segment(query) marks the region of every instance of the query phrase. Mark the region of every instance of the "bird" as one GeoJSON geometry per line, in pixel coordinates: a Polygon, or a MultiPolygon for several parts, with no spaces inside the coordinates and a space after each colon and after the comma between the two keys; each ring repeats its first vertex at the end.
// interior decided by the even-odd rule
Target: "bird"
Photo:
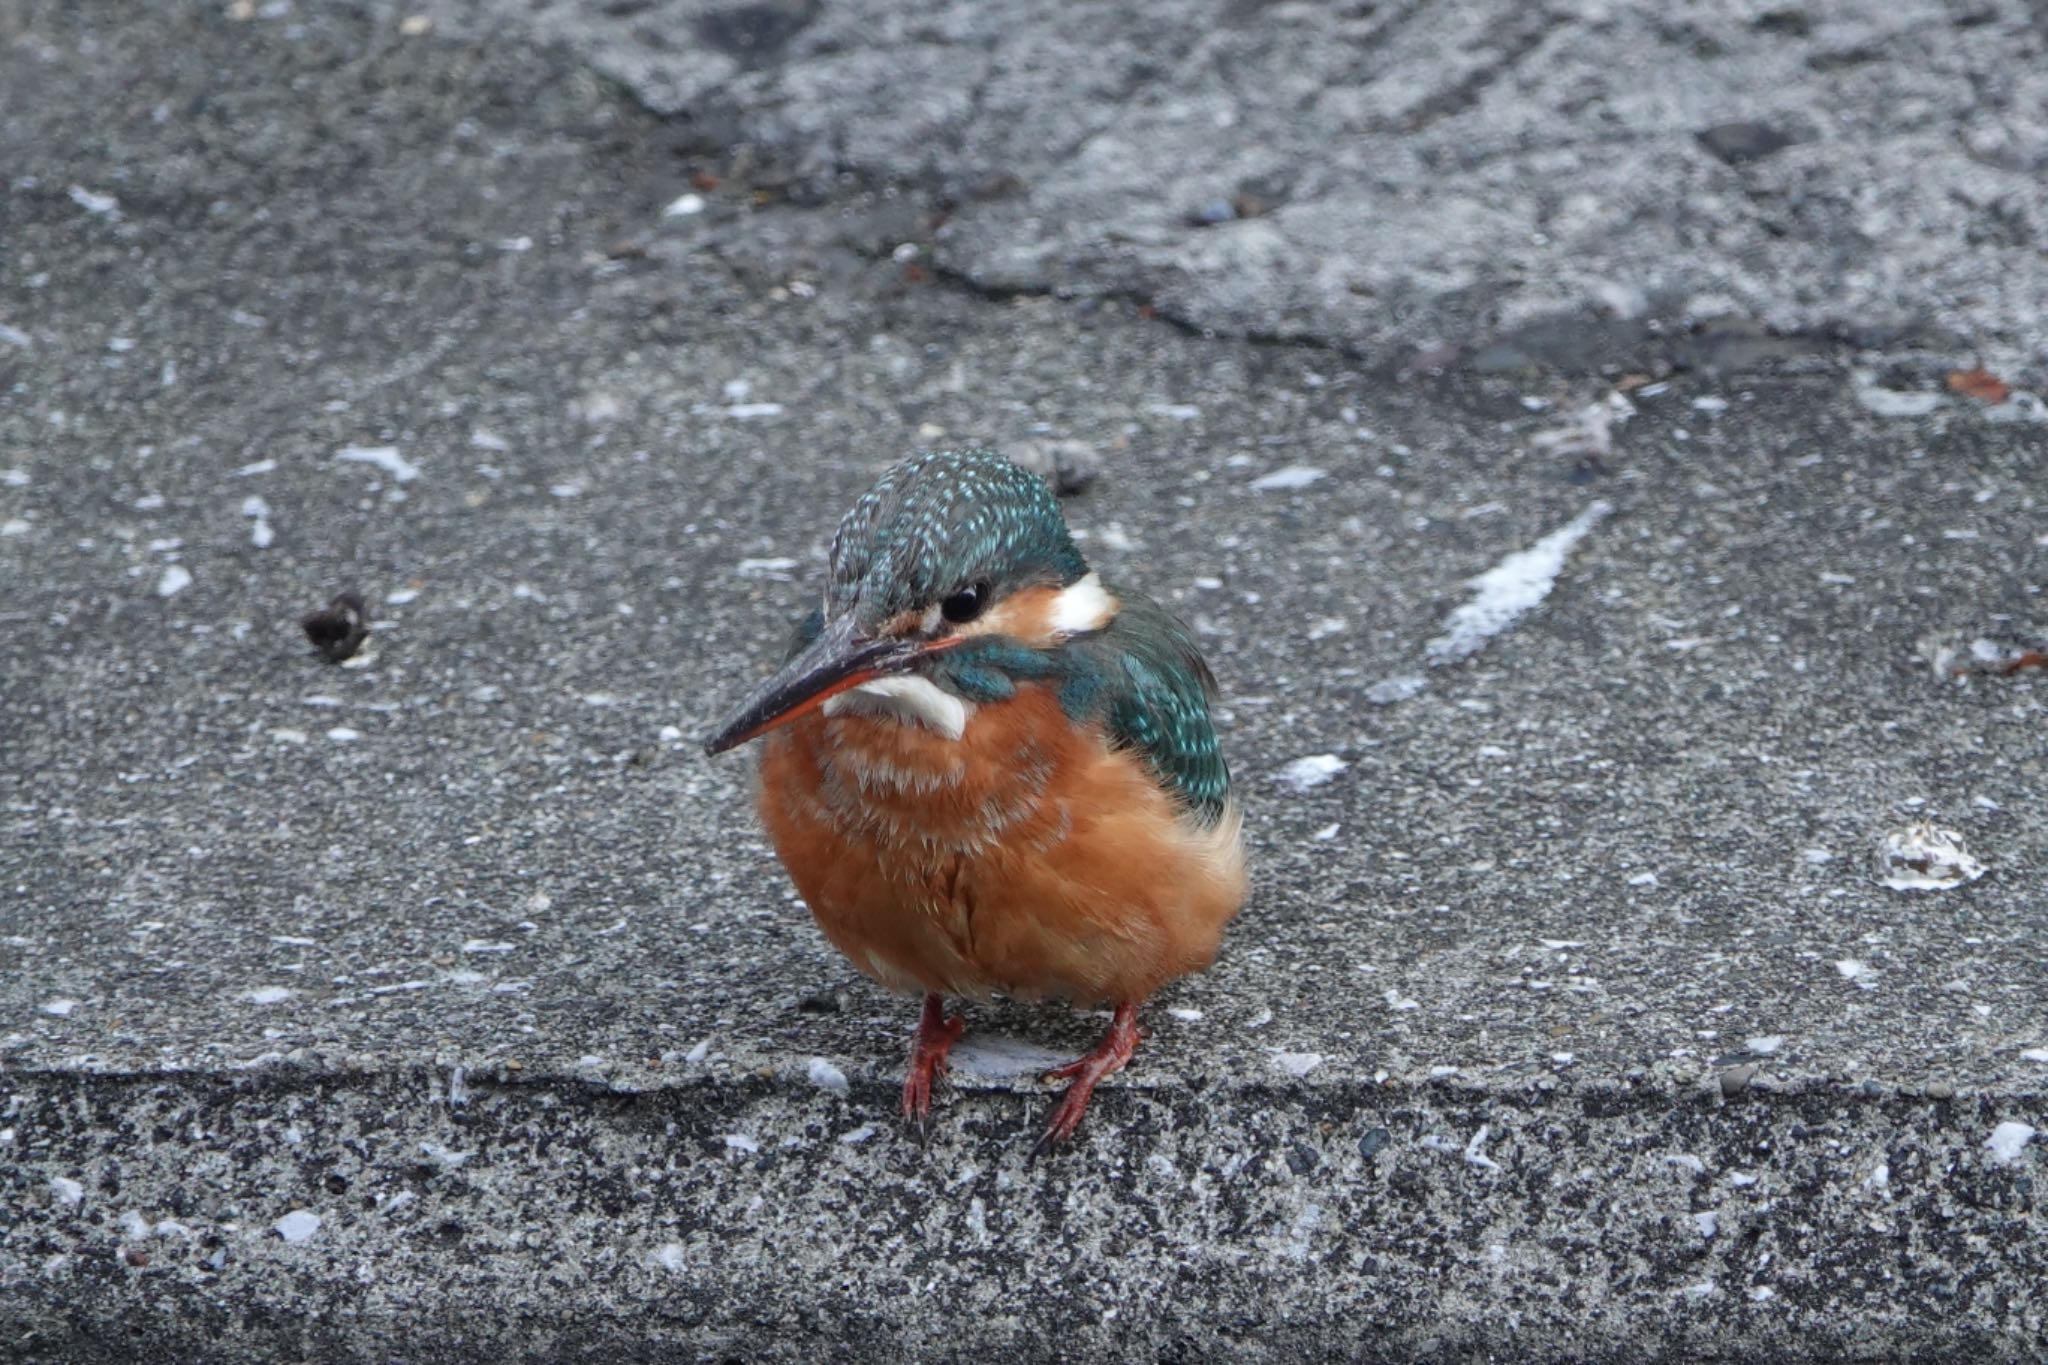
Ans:
{"type": "Polygon", "coordinates": [[[1098,1045],[1045,1078],[1068,1082],[1034,1151],[1045,1152],[1073,1136],[1100,1081],[1128,1063],[1141,1039],[1138,1006],[1166,983],[1209,967],[1248,890],[1241,815],[1209,708],[1217,686],[1189,628],[1149,597],[1107,585],[1085,560],[1046,481],[988,449],[926,451],[887,469],[836,526],[821,603],[795,627],[780,667],[750,692],[703,742],[713,756],[760,738],[758,813],[776,853],[823,934],[857,969],[895,992],[923,997],[901,1099],[905,1118],[922,1125],[966,1016],[947,1012],[948,998],[1045,1000],[1113,1011],[1098,1045]]]}

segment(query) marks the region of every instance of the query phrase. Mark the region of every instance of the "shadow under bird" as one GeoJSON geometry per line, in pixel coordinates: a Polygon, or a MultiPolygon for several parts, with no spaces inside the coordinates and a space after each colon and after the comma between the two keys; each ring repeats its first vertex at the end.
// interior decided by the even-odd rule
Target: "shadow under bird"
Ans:
{"type": "Polygon", "coordinates": [[[861,972],[924,1001],[901,1099],[905,1116],[922,1120],[965,1018],[946,1014],[946,997],[1047,999],[1115,1007],[1109,1030],[1093,1050],[1047,1077],[1072,1082],[1052,1112],[1041,1149],[1073,1134],[1099,1081],[1127,1063],[1138,1043],[1137,1006],[1164,983],[1207,967],[1247,891],[1238,811],[1208,710],[1214,682],[1188,629],[1147,597],[1107,588],[1085,562],[1046,483],[991,451],[923,453],[891,469],[846,514],[835,533],[822,605],[798,625],[785,660],[705,742],[712,755],[763,736],[759,809],[775,849],[826,936],[861,972]]]}

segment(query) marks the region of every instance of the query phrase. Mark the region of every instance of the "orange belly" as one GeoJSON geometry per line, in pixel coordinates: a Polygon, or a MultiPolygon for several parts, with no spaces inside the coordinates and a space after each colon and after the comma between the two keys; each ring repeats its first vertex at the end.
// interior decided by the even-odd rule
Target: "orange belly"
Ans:
{"type": "Polygon", "coordinates": [[[1098,727],[1074,728],[1048,687],[1029,684],[1010,701],[978,707],[957,741],[890,716],[811,714],[765,737],[760,807],[771,841],[825,934],[859,969],[894,989],[971,996],[1055,997],[1085,1003],[1141,999],[1166,981],[1210,965],[1224,926],[1243,903],[1246,884],[1235,810],[1212,828],[1185,819],[1136,754],[1111,749],[1098,727]]]}

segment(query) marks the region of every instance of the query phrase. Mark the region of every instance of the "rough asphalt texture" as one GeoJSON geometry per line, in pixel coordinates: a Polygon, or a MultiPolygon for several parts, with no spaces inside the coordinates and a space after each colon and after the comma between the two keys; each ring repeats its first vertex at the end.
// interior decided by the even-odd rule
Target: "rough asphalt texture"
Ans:
{"type": "Polygon", "coordinates": [[[951,211],[936,239],[937,262],[986,290],[1139,297],[1195,327],[1353,348],[1458,348],[1500,367],[1535,351],[1585,366],[1700,322],[1908,349],[1976,350],[1999,368],[2043,364],[2041,302],[2048,289],[2048,20],[2037,3],[1937,0],[1876,4],[1712,0],[1680,6],[1490,0],[1306,3],[1218,0],[1076,5],[1066,0],[710,4],[700,0],[440,0],[433,11],[471,35],[514,25],[566,41],[652,106],[717,137],[737,132],[787,158],[793,181],[827,200],[847,176],[931,195],[951,211]]]}
{"type": "Polygon", "coordinates": [[[433,10],[11,3],[0,10],[0,1269],[0,1341],[28,1359],[1243,1358],[2038,1357],[2048,1342],[2042,1137],[2048,1127],[2047,670],[1941,677],[1930,647],[2048,639],[2048,513],[2039,401],[1951,394],[1943,376],[1983,361],[2024,391],[2043,379],[2042,37],[2020,7],[1832,9],[1208,6],[945,9],[894,19],[864,7],[507,6],[433,10]],[[1103,466],[1069,514],[1103,574],[1169,600],[1199,628],[1225,688],[1224,735],[1246,796],[1258,887],[1217,968],[1153,1002],[1150,1040],[1063,1156],[1025,1162],[1051,1094],[1035,1070],[1088,1045],[1101,1021],[1020,1005],[981,1009],[926,1138],[892,1113],[911,1008],[856,977],[792,901],[747,809],[748,766],[689,742],[759,671],[807,600],[835,516],[877,469],[915,446],[972,442],[1103,466]],[[1461,663],[1426,662],[1467,581],[1607,502],[1540,606],[1461,663]],[[1903,893],[1878,880],[1880,839],[1922,818],[1962,832],[1989,871],[1958,890],[1903,893]],[[353,584],[378,615],[362,666],[322,663],[297,620],[353,584]],[[1278,774],[1318,754],[1349,765],[1303,789],[1278,774]]]}

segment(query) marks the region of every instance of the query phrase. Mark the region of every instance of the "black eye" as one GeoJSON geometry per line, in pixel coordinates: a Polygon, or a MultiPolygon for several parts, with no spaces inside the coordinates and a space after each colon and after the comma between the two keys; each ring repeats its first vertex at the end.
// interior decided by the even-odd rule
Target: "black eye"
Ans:
{"type": "Polygon", "coordinates": [[[941,603],[941,615],[949,622],[956,624],[968,623],[979,617],[985,608],[989,593],[989,585],[984,581],[975,583],[948,597],[941,603]]]}

